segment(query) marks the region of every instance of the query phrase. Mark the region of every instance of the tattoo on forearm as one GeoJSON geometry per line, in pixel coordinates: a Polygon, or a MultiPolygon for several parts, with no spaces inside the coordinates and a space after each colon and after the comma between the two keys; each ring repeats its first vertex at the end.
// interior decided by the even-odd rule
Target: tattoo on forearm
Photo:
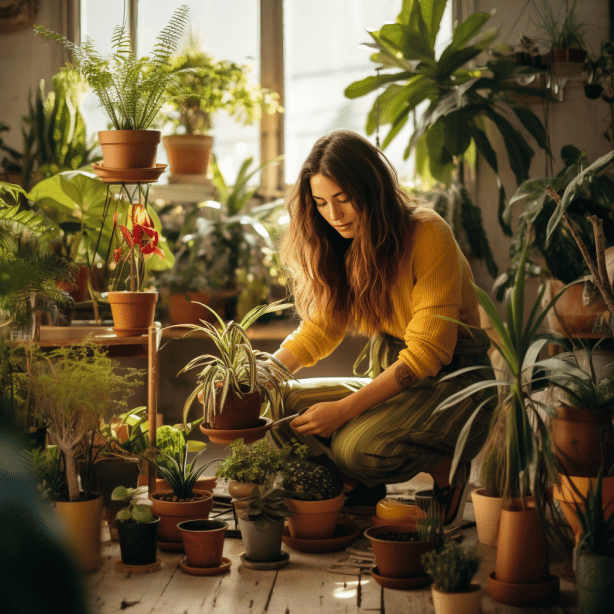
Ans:
{"type": "Polygon", "coordinates": [[[395,370],[395,377],[398,384],[404,388],[408,388],[416,379],[414,374],[408,366],[404,362],[400,362],[395,370]]]}

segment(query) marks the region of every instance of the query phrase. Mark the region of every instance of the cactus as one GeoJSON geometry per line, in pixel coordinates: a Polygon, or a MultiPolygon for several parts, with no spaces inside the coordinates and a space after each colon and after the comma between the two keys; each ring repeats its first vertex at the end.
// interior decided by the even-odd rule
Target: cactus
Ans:
{"type": "Polygon", "coordinates": [[[448,542],[441,551],[432,551],[422,555],[422,562],[424,569],[433,579],[438,590],[451,593],[464,592],[468,591],[471,580],[477,571],[480,563],[480,556],[475,549],[467,551],[454,542],[448,542]]]}
{"type": "Polygon", "coordinates": [[[289,462],[283,471],[283,486],[285,490],[291,491],[297,493],[303,493],[313,500],[322,499],[322,500],[331,499],[339,495],[343,489],[343,483],[338,473],[330,468],[311,461],[301,460],[289,462]]]}

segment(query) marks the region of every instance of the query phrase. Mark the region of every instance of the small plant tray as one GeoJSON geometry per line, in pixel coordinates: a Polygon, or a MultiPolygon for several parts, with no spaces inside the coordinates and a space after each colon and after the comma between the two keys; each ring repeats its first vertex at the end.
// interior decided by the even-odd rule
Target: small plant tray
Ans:
{"type": "Polygon", "coordinates": [[[152,573],[161,570],[161,561],[162,560],[158,559],[153,563],[145,565],[132,565],[124,564],[120,558],[115,561],[115,569],[120,572],[125,573],[139,574],[152,573]]]}
{"type": "Polygon", "coordinates": [[[290,557],[289,553],[282,551],[279,559],[275,561],[262,562],[249,559],[244,552],[240,554],[240,560],[242,565],[247,568],[261,571],[272,570],[276,570],[285,566],[289,563],[290,557]]]}
{"type": "Polygon", "coordinates": [[[190,575],[207,576],[219,575],[228,572],[231,566],[231,560],[226,557],[222,557],[222,564],[218,567],[191,567],[187,565],[186,557],[183,557],[179,563],[179,566],[182,571],[190,575]]]}

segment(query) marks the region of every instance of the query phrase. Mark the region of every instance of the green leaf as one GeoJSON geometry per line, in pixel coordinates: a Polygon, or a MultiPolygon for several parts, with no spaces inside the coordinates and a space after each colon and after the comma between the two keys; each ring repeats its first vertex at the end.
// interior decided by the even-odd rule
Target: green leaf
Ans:
{"type": "Polygon", "coordinates": [[[468,119],[463,109],[459,109],[445,116],[441,119],[444,129],[444,139],[445,147],[452,156],[459,156],[465,153],[471,142],[471,132],[468,125],[468,119]]]}
{"type": "Polygon", "coordinates": [[[140,523],[151,523],[153,520],[151,509],[151,505],[142,504],[138,504],[133,506],[132,512],[132,516],[134,520],[140,523]]]}
{"type": "Polygon", "coordinates": [[[132,520],[132,516],[130,511],[126,508],[119,511],[116,515],[116,520],[119,521],[124,522],[128,522],[132,520]]]}
{"type": "Polygon", "coordinates": [[[420,0],[419,4],[420,6],[423,18],[429,33],[429,40],[431,47],[434,47],[437,35],[439,31],[441,22],[448,0],[420,0]]]}
{"type": "Polygon", "coordinates": [[[452,42],[450,46],[450,51],[457,51],[469,43],[473,37],[477,35],[485,24],[493,17],[487,13],[473,13],[463,22],[457,26],[454,30],[452,42]]]}
{"type": "Polygon", "coordinates": [[[514,103],[511,108],[526,130],[533,136],[540,148],[549,153],[550,152],[547,140],[547,134],[543,124],[539,117],[528,108],[514,103]]]}
{"type": "MultiPolygon", "coordinates": [[[[377,76],[370,76],[351,84],[344,90],[345,97],[352,99],[360,97],[370,93],[378,88],[378,80],[377,76]]],[[[396,81],[405,81],[415,75],[415,73],[407,71],[403,71],[392,74],[380,74],[379,79],[379,85],[380,87],[388,83],[396,81]]]]}
{"type": "Polygon", "coordinates": [[[126,487],[122,486],[117,486],[112,492],[111,496],[112,500],[121,501],[128,499],[131,495],[131,489],[127,489],[126,487]]]}

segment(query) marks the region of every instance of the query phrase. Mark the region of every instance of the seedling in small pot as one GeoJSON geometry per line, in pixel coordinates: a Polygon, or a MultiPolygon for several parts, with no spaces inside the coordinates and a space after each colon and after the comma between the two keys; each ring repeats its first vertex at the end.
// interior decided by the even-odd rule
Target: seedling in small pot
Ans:
{"type": "Polygon", "coordinates": [[[117,486],[112,493],[112,499],[116,501],[124,501],[129,500],[129,506],[120,510],[116,515],[116,520],[122,522],[148,524],[153,521],[153,516],[151,512],[151,505],[137,503],[137,499],[140,495],[145,493],[147,489],[141,488],[127,488],[123,486],[117,486]]]}

